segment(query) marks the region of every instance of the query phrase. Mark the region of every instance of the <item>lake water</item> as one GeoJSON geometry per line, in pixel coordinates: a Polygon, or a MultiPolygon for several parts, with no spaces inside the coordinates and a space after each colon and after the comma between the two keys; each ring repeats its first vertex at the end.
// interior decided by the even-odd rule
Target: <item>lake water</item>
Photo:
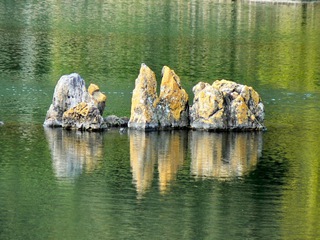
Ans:
{"type": "Polygon", "coordinates": [[[25,0],[25,1],[0,1],[0,120],[5,123],[0,129],[0,239],[320,239],[320,4],[273,4],[219,1],[106,1],[102,0],[76,1],[25,0]],[[167,65],[178,74],[191,99],[193,95],[191,89],[199,81],[212,82],[216,79],[229,79],[254,87],[260,94],[265,105],[267,131],[262,133],[213,133],[197,131],[177,131],[149,132],[129,131],[121,133],[116,129],[101,133],[82,133],[43,128],[42,124],[52,99],[55,84],[62,75],[77,72],[89,83],[96,83],[108,97],[104,115],[129,116],[132,90],[142,61],[154,70],[160,85],[162,66],[167,65]]]}

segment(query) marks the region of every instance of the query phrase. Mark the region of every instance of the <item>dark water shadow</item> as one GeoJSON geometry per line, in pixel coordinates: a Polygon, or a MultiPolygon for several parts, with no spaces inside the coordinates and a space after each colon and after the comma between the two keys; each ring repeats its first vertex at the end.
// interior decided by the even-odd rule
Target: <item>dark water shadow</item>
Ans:
{"type": "Polygon", "coordinates": [[[103,146],[102,135],[99,133],[84,132],[74,131],[67,131],[60,128],[44,128],[45,133],[51,152],[52,160],[52,164],[55,175],[58,179],[72,179],[78,176],[84,172],[82,171],[91,172],[96,168],[98,164],[98,159],[101,159],[103,152],[103,146]]]}
{"type": "Polygon", "coordinates": [[[244,176],[254,169],[257,164],[260,157],[261,157],[262,145],[262,132],[237,132],[217,133],[197,131],[191,131],[189,142],[191,154],[191,174],[197,178],[213,178],[221,180],[226,180],[244,176]]]}

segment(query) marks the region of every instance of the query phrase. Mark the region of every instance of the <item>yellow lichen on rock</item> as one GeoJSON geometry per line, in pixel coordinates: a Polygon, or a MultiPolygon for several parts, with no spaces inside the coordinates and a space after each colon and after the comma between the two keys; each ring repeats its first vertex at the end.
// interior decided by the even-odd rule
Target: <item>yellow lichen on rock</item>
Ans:
{"type": "Polygon", "coordinates": [[[107,99],[106,95],[101,92],[100,91],[99,87],[95,84],[90,84],[88,88],[88,92],[92,98],[94,104],[99,110],[101,115],[102,115],[105,107],[106,99],[107,99]]]}
{"type": "Polygon", "coordinates": [[[135,81],[135,87],[133,91],[132,97],[131,108],[131,116],[128,125],[131,128],[143,129],[148,128],[154,128],[158,127],[158,122],[156,116],[156,111],[155,102],[157,101],[157,97],[156,88],[157,86],[155,74],[147,65],[143,64],[142,63],[138,77],[135,81]]]}
{"type": "Polygon", "coordinates": [[[222,79],[222,80],[215,80],[211,86],[209,84],[200,82],[192,89],[195,95],[193,104],[190,110],[191,127],[198,129],[223,130],[262,130],[266,128],[263,126],[264,112],[264,107],[258,94],[253,88],[245,85],[242,85],[232,81],[222,79]]]}
{"type": "Polygon", "coordinates": [[[160,93],[159,98],[157,104],[157,114],[158,118],[161,128],[181,128],[189,126],[189,121],[188,117],[189,113],[189,106],[188,102],[189,98],[188,95],[181,85],[181,81],[178,75],[171,69],[167,66],[164,66],[162,70],[162,79],[160,89],[160,93]]]}
{"type": "Polygon", "coordinates": [[[100,91],[99,87],[95,84],[93,84],[91,83],[88,88],[88,90],[89,94],[93,95],[94,92],[99,91],[100,91]]]}

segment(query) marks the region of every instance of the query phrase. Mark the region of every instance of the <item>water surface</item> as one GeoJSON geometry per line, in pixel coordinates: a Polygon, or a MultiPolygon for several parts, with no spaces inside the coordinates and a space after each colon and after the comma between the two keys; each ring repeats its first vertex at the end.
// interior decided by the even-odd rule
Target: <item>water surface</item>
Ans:
{"type": "Polygon", "coordinates": [[[251,239],[320,239],[320,179],[319,122],[320,112],[320,4],[263,4],[243,2],[193,1],[70,1],[28,1],[1,1],[0,8],[0,119],[6,124],[0,127],[0,239],[251,239]],[[142,61],[154,70],[160,85],[162,66],[167,65],[178,74],[192,102],[192,87],[199,81],[212,82],[216,79],[229,79],[252,86],[259,92],[265,105],[267,131],[263,133],[218,133],[191,131],[140,132],[134,130],[121,133],[116,129],[101,133],[82,133],[43,128],[42,124],[52,99],[55,84],[62,75],[77,72],[89,83],[96,83],[107,96],[105,115],[129,116],[132,90],[142,61]]]}

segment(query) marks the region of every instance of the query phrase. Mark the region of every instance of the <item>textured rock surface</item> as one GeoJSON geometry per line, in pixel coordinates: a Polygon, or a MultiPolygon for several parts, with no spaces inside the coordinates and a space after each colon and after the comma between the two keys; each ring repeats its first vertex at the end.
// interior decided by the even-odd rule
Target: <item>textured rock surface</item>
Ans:
{"type": "Polygon", "coordinates": [[[127,127],[128,125],[128,123],[129,119],[125,117],[118,117],[114,115],[112,115],[105,117],[104,120],[107,126],[110,127],[127,127]]]}
{"type": "Polygon", "coordinates": [[[69,75],[65,75],[60,78],[55,88],[52,102],[45,118],[44,126],[51,127],[58,127],[94,130],[98,129],[98,123],[100,123],[100,129],[104,128],[102,115],[105,106],[106,96],[100,92],[98,85],[92,84],[90,85],[87,92],[85,85],[85,82],[78,73],[74,73],[69,75]],[[88,109],[89,112],[85,114],[83,109],[88,109]],[[75,119],[71,120],[72,115],[75,119]],[[85,103],[87,107],[83,107],[85,103]]]}
{"type": "Polygon", "coordinates": [[[190,110],[190,116],[191,128],[197,129],[216,130],[264,130],[265,128],[263,123],[264,117],[264,106],[258,93],[251,87],[226,80],[217,80],[211,86],[207,83],[199,82],[193,89],[194,95],[194,100],[193,105],[190,110]]]}
{"type": "Polygon", "coordinates": [[[94,84],[90,84],[88,88],[88,91],[92,98],[93,102],[95,105],[99,110],[101,115],[102,115],[105,108],[105,103],[107,98],[100,90],[98,86],[94,84]]]}
{"type": "Polygon", "coordinates": [[[95,131],[100,130],[104,128],[104,120],[100,113],[99,109],[94,105],[83,102],[81,102],[76,106],[64,112],[62,119],[62,127],[68,129],[73,129],[95,131]]]}
{"type": "Polygon", "coordinates": [[[157,106],[157,114],[159,122],[161,128],[183,128],[189,126],[189,114],[188,95],[185,90],[181,87],[180,79],[176,73],[168,67],[164,66],[162,70],[162,78],[160,90],[160,94],[157,106]]]}
{"type": "Polygon", "coordinates": [[[75,106],[81,102],[87,102],[90,98],[86,90],[85,82],[78,73],[74,73],[69,75],[65,75],[61,77],[56,85],[54,92],[52,103],[47,113],[46,118],[44,124],[45,126],[58,127],[62,126],[62,116],[65,111],[75,106]]]}
{"type": "Polygon", "coordinates": [[[129,128],[138,129],[154,129],[158,128],[158,121],[156,113],[156,107],[158,99],[157,98],[157,94],[156,90],[157,84],[155,74],[147,65],[141,64],[140,72],[137,79],[135,81],[135,89],[133,90],[131,110],[131,116],[128,125],[129,128]]]}

